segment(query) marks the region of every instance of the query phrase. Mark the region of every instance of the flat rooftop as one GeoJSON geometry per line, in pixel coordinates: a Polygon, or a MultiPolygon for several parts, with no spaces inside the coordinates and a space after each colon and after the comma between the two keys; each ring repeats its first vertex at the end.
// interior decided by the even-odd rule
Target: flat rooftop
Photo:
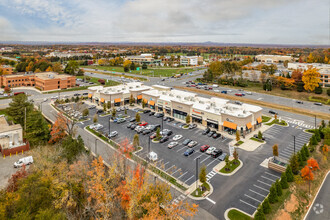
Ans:
{"type": "Polygon", "coordinates": [[[70,77],[72,77],[71,75],[65,74],[59,74],[55,72],[42,72],[38,73],[35,73],[35,77],[45,80],[52,79],[62,79],[70,77]]]}

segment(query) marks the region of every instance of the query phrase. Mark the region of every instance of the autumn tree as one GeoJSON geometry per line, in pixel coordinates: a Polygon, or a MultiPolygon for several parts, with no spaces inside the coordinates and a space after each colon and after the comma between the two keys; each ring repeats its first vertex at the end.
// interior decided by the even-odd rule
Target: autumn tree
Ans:
{"type": "Polygon", "coordinates": [[[299,168],[299,163],[298,159],[297,154],[293,154],[295,155],[292,155],[289,162],[290,162],[290,166],[292,170],[293,175],[294,174],[298,174],[299,168]]]}
{"type": "Polygon", "coordinates": [[[291,77],[296,83],[302,81],[302,77],[303,75],[301,69],[297,69],[293,70],[291,77]]]}
{"type": "Polygon", "coordinates": [[[136,113],[135,118],[137,123],[138,122],[139,123],[141,119],[141,117],[139,113],[136,113]]]}
{"type": "Polygon", "coordinates": [[[236,148],[235,148],[233,153],[234,161],[234,162],[232,163],[237,164],[238,160],[238,154],[236,148]]]}
{"type": "Polygon", "coordinates": [[[129,102],[131,106],[132,105],[135,103],[135,100],[132,93],[130,96],[129,102]]]}
{"type": "Polygon", "coordinates": [[[53,71],[57,73],[62,73],[62,68],[61,63],[57,62],[58,63],[53,64],[53,71]]]}
{"type": "Polygon", "coordinates": [[[199,177],[199,179],[201,183],[205,183],[207,179],[206,178],[207,173],[206,172],[206,167],[207,166],[203,165],[200,170],[199,177]]]}
{"type": "Polygon", "coordinates": [[[87,117],[89,115],[89,111],[86,107],[86,109],[84,109],[82,115],[84,116],[82,117],[87,117]]]}
{"type": "Polygon", "coordinates": [[[46,70],[46,72],[52,72],[53,70],[51,66],[49,66],[46,70]]]}
{"type": "Polygon", "coordinates": [[[301,177],[306,180],[313,180],[314,178],[314,174],[313,174],[311,169],[310,169],[308,165],[306,165],[301,171],[301,177]]]}
{"type": "Polygon", "coordinates": [[[276,143],[274,146],[273,144],[272,150],[273,148],[273,153],[274,159],[276,155],[277,157],[279,154],[278,150],[278,146],[276,143]]]}
{"type": "Polygon", "coordinates": [[[123,64],[124,71],[127,72],[128,72],[132,63],[130,60],[125,60],[123,64]]]}
{"type": "Polygon", "coordinates": [[[111,112],[112,118],[115,118],[116,116],[116,109],[114,107],[111,112]]]}
{"type": "Polygon", "coordinates": [[[313,171],[314,171],[320,168],[319,167],[319,166],[317,162],[314,158],[309,159],[307,162],[307,164],[310,168],[311,166],[313,171]]]}
{"type": "Polygon", "coordinates": [[[139,145],[140,147],[139,137],[138,133],[137,135],[136,133],[133,138],[133,146],[136,150],[139,145]]]}
{"type": "Polygon", "coordinates": [[[26,68],[26,72],[30,72],[33,71],[34,66],[34,62],[30,61],[27,67],[26,68]]]}
{"type": "Polygon", "coordinates": [[[190,124],[191,120],[191,118],[189,114],[186,116],[186,124],[190,124]]]}
{"type": "Polygon", "coordinates": [[[19,180],[26,177],[28,174],[26,170],[26,168],[25,163],[21,168],[14,173],[8,181],[8,184],[6,190],[8,192],[14,192],[18,190],[18,188],[19,180]]]}
{"type": "Polygon", "coordinates": [[[319,87],[319,83],[321,82],[320,77],[320,73],[319,73],[317,68],[312,68],[314,67],[309,66],[307,70],[305,70],[302,77],[302,81],[304,82],[304,89],[310,92],[314,91],[316,87],[319,87]]]}
{"type": "Polygon", "coordinates": [[[51,137],[49,141],[49,143],[55,143],[62,139],[66,136],[66,132],[68,128],[67,127],[66,119],[64,115],[63,114],[59,112],[57,116],[57,118],[55,122],[52,127],[52,129],[50,133],[51,137]]]}
{"type": "Polygon", "coordinates": [[[97,123],[98,121],[98,115],[96,113],[93,117],[93,123],[97,123]]]}
{"type": "Polygon", "coordinates": [[[240,141],[240,134],[238,130],[236,132],[236,140],[237,142],[240,141]]]}

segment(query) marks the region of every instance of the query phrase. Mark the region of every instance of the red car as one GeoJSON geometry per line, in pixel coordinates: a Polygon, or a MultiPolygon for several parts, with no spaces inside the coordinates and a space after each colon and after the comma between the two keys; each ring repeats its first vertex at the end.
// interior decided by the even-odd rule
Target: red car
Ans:
{"type": "Polygon", "coordinates": [[[154,133],[150,136],[150,139],[152,139],[156,138],[156,132],[154,133]]]}
{"type": "Polygon", "coordinates": [[[244,96],[240,93],[237,93],[234,95],[239,96],[244,96]]]}
{"type": "Polygon", "coordinates": [[[139,126],[144,126],[148,125],[148,123],[144,121],[140,123],[139,126]]]}
{"type": "Polygon", "coordinates": [[[196,86],[195,84],[193,84],[189,86],[193,87],[197,87],[196,86]]]}
{"type": "Polygon", "coordinates": [[[211,146],[207,145],[203,145],[200,147],[200,151],[203,152],[204,152],[211,146]]]}

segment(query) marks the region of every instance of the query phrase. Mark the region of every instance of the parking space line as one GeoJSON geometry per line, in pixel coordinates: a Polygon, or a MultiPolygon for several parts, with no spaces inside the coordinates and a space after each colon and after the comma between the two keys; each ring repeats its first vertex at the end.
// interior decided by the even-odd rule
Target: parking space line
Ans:
{"type": "Polygon", "coordinates": [[[268,195],[263,195],[250,189],[249,190],[254,193],[263,197],[266,197],[268,195]]]}
{"type": "Polygon", "coordinates": [[[181,168],[177,170],[171,174],[173,176],[176,172],[181,171],[181,168]]]}
{"type": "Polygon", "coordinates": [[[273,180],[264,176],[261,176],[261,177],[270,181],[275,182],[275,180],[273,180]]]}
{"type": "Polygon", "coordinates": [[[166,173],[169,169],[170,169],[174,167],[176,165],[172,165],[172,166],[165,170],[166,173]]]}
{"type": "Polygon", "coordinates": [[[183,147],[176,152],[178,152],[186,148],[186,146],[183,147]]]}
{"type": "Polygon", "coordinates": [[[262,201],[256,199],[246,194],[244,194],[245,196],[251,199],[261,203],[262,201]]]}
{"type": "Polygon", "coordinates": [[[164,164],[164,169],[165,167],[169,162],[169,161],[164,164]]]}
{"type": "Polygon", "coordinates": [[[204,155],[202,154],[199,155],[195,158],[193,159],[196,160],[198,158],[202,157],[204,155]]]}
{"type": "Polygon", "coordinates": [[[206,158],[199,163],[201,163],[208,159],[209,158],[211,158],[211,156],[210,156],[206,158]]]}
{"type": "Polygon", "coordinates": [[[257,207],[246,202],[240,199],[240,202],[244,203],[256,209],[257,209],[257,207]]]}
{"type": "Polygon", "coordinates": [[[188,173],[188,171],[186,171],[186,172],[182,174],[182,175],[177,178],[178,179],[179,179],[184,176],[184,175],[188,173]]]}
{"type": "Polygon", "coordinates": [[[270,173],[266,171],[265,173],[269,175],[273,176],[277,178],[279,178],[281,177],[270,173]]]}
{"type": "Polygon", "coordinates": [[[256,180],[259,182],[263,184],[271,187],[271,185],[263,182],[259,180],[256,180]]]}
{"type": "Polygon", "coordinates": [[[269,190],[263,188],[254,184],[253,183],[254,186],[267,192],[269,192],[269,190]]]}
{"type": "Polygon", "coordinates": [[[194,174],[193,176],[192,176],[183,182],[185,183],[189,180],[195,176],[194,174]]]}
{"type": "Polygon", "coordinates": [[[215,159],[208,164],[205,166],[208,166],[217,160],[215,159]]]}

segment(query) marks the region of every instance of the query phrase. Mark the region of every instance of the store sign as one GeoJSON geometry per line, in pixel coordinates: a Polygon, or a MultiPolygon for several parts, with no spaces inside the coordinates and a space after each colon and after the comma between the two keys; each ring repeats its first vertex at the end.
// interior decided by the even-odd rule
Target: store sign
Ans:
{"type": "Polygon", "coordinates": [[[234,122],[235,121],[228,118],[225,119],[230,122],[234,122]]]}
{"type": "Polygon", "coordinates": [[[159,104],[163,105],[163,101],[158,100],[158,104],[159,104]]]}
{"type": "Polygon", "coordinates": [[[193,112],[199,114],[201,114],[201,112],[199,112],[193,109],[193,112]]]}

